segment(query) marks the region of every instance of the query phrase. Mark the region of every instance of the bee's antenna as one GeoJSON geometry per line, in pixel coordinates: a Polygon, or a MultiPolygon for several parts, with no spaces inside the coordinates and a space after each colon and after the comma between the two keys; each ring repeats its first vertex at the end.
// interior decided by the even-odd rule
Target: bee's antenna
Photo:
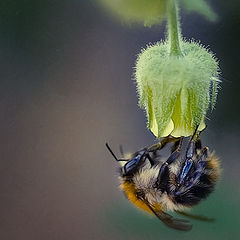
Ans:
{"type": "Polygon", "coordinates": [[[120,161],[119,160],[113,152],[107,142],[106,145],[106,146],[109,151],[116,161],[120,161]]]}
{"type": "Polygon", "coordinates": [[[107,142],[106,145],[106,146],[109,151],[116,161],[120,162],[121,161],[129,161],[126,159],[118,159],[116,156],[113,152],[107,142]]]}
{"type": "Polygon", "coordinates": [[[120,144],[119,149],[120,147],[120,152],[123,158],[124,156],[123,146],[120,144]]]}

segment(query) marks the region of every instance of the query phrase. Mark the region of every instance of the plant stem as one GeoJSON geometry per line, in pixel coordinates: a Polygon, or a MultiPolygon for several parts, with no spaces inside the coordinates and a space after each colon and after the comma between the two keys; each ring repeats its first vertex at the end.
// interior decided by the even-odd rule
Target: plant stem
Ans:
{"type": "Polygon", "coordinates": [[[168,10],[167,22],[168,36],[168,40],[170,43],[170,56],[182,56],[182,53],[180,48],[180,44],[179,37],[181,37],[181,34],[179,26],[178,13],[177,5],[176,0],[168,0],[168,7],[167,12],[168,10]]]}

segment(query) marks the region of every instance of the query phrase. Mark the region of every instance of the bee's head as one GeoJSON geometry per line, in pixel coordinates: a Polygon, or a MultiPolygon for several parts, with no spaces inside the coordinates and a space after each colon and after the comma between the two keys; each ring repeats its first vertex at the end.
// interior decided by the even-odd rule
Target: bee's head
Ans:
{"type": "Polygon", "coordinates": [[[143,150],[138,152],[130,159],[128,159],[124,166],[121,168],[122,176],[131,176],[135,174],[139,169],[139,167],[143,164],[144,160],[144,155],[145,151],[143,150]]]}
{"type": "Polygon", "coordinates": [[[144,155],[146,151],[144,150],[139,151],[137,152],[132,156],[128,159],[118,159],[111,149],[107,143],[106,142],[106,146],[109,151],[116,161],[121,165],[120,170],[122,177],[130,177],[134,175],[139,169],[142,164],[144,163],[145,159],[144,155]],[[127,163],[124,163],[125,162],[127,163]]]}

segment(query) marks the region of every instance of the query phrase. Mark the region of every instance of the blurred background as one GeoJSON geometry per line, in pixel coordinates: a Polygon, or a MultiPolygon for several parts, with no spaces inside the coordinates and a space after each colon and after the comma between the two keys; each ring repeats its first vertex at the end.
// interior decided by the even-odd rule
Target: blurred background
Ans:
{"type": "Polygon", "coordinates": [[[183,233],[167,228],[158,220],[143,213],[130,204],[118,189],[117,165],[104,147],[107,140],[115,152],[119,155],[119,144],[123,145],[125,152],[133,152],[155,141],[154,137],[146,128],[146,120],[144,112],[138,108],[135,84],[133,80],[133,69],[137,54],[149,41],[153,43],[165,37],[165,25],[148,28],[137,25],[127,26],[114,19],[98,4],[97,0],[1,0],[0,5],[0,103],[1,109],[0,122],[0,239],[9,240],[43,240],[117,239],[196,239],[239,239],[240,201],[239,177],[240,169],[239,149],[240,137],[240,116],[239,105],[240,73],[239,69],[240,51],[239,39],[240,35],[239,1],[212,0],[208,1],[219,16],[219,20],[215,23],[209,22],[198,14],[181,11],[182,30],[184,37],[199,40],[213,51],[219,59],[222,72],[222,81],[216,109],[213,113],[209,113],[208,128],[202,135],[204,144],[215,150],[222,162],[223,176],[214,193],[193,210],[194,213],[216,218],[215,223],[205,223],[193,221],[194,226],[191,232],[183,233]]]}

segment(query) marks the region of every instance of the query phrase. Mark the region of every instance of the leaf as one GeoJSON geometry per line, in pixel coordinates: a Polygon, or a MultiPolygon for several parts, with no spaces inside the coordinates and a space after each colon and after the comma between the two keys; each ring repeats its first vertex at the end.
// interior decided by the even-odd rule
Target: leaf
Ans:
{"type": "Polygon", "coordinates": [[[216,21],[218,17],[217,15],[207,2],[204,0],[182,0],[182,2],[184,6],[187,10],[191,12],[192,11],[200,13],[200,14],[205,16],[208,20],[212,21],[216,21]]]}

